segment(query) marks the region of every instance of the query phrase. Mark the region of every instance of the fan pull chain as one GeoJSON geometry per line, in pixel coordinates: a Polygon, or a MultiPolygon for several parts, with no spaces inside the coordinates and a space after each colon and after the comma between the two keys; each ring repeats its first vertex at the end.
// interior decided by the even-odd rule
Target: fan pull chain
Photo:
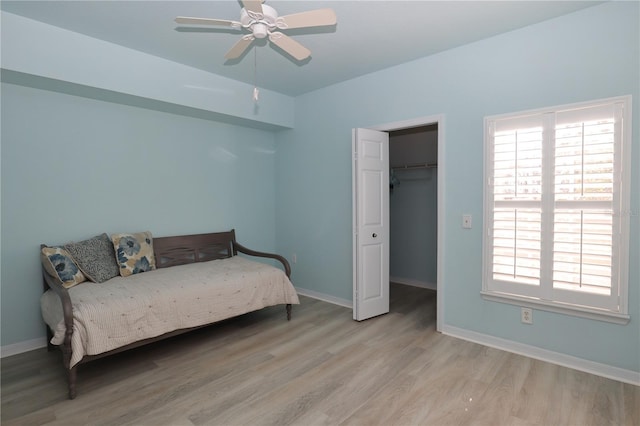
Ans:
{"type": "Polygon", "coordinates": [[[259,98],[259,91],[257,87],[257,50],[255,46],[254,47],[254,83],[253,96],[253,100],[256,104],[257,103],[259,98]]]}

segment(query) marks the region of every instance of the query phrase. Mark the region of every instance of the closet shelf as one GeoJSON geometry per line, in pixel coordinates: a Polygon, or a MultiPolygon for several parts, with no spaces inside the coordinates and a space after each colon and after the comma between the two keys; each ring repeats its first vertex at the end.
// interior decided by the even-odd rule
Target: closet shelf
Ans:
{"type": "Polygon", "coordinates": [[[437,168],[437,163],[419,163],[421,164],[416,164],[397,166],[392,166],[392,170],[396,171],[403,170],[424,169],[437,168]]]}

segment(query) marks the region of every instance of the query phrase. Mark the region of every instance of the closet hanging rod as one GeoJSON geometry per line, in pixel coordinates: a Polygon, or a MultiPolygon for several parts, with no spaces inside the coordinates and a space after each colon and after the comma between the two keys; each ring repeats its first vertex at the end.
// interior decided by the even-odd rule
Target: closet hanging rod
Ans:
{"type": "Polygon", "coordinates": [[[400,166],[395,166],[391,168],[394,170],[403,170],[416,169],[420,169],[437,168],[437,163],[423,163],[421,164],[416,164],[400,166]]]}

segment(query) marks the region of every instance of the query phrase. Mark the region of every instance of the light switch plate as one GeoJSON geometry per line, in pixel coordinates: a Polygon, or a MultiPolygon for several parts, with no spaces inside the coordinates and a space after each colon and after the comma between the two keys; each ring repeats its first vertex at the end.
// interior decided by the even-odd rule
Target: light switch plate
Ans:
{"type": "Polygon", "coordinates": [[[462,219],[462,227],[465,229],[471,229],[472,227],[472,216],[469,214],[463,214],[462,219]]]}

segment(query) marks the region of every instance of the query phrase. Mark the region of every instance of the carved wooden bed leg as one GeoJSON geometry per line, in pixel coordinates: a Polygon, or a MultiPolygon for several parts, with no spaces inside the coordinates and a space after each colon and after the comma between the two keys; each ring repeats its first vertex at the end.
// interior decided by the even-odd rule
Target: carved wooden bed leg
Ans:
{"type": "Polygon", "coordinates": [[[287,320],[290,320],[291,318],[292,305],[291,304],[287,304],[286,307],[287,316],[287,320]]]}
{"type": "Polygon", "coordinates": [[[71,338],[73,332],[72,328],[71,330],[67,329],[65,336],[65,340],[63,343],[61,348],[63,353],[63,363],[68,372],[68,389],[69,399],[75,399],[76,393],[77,365],[70,369],[72,355],[71,338]]]}
{"type": "Polygon", "coordinates": [[[75,399],[76,395],[76,388],[77,370],[77,366],[75,366],[69,370],[68,377],[69,385],[68,383],[69,399],[75,399]]]}

